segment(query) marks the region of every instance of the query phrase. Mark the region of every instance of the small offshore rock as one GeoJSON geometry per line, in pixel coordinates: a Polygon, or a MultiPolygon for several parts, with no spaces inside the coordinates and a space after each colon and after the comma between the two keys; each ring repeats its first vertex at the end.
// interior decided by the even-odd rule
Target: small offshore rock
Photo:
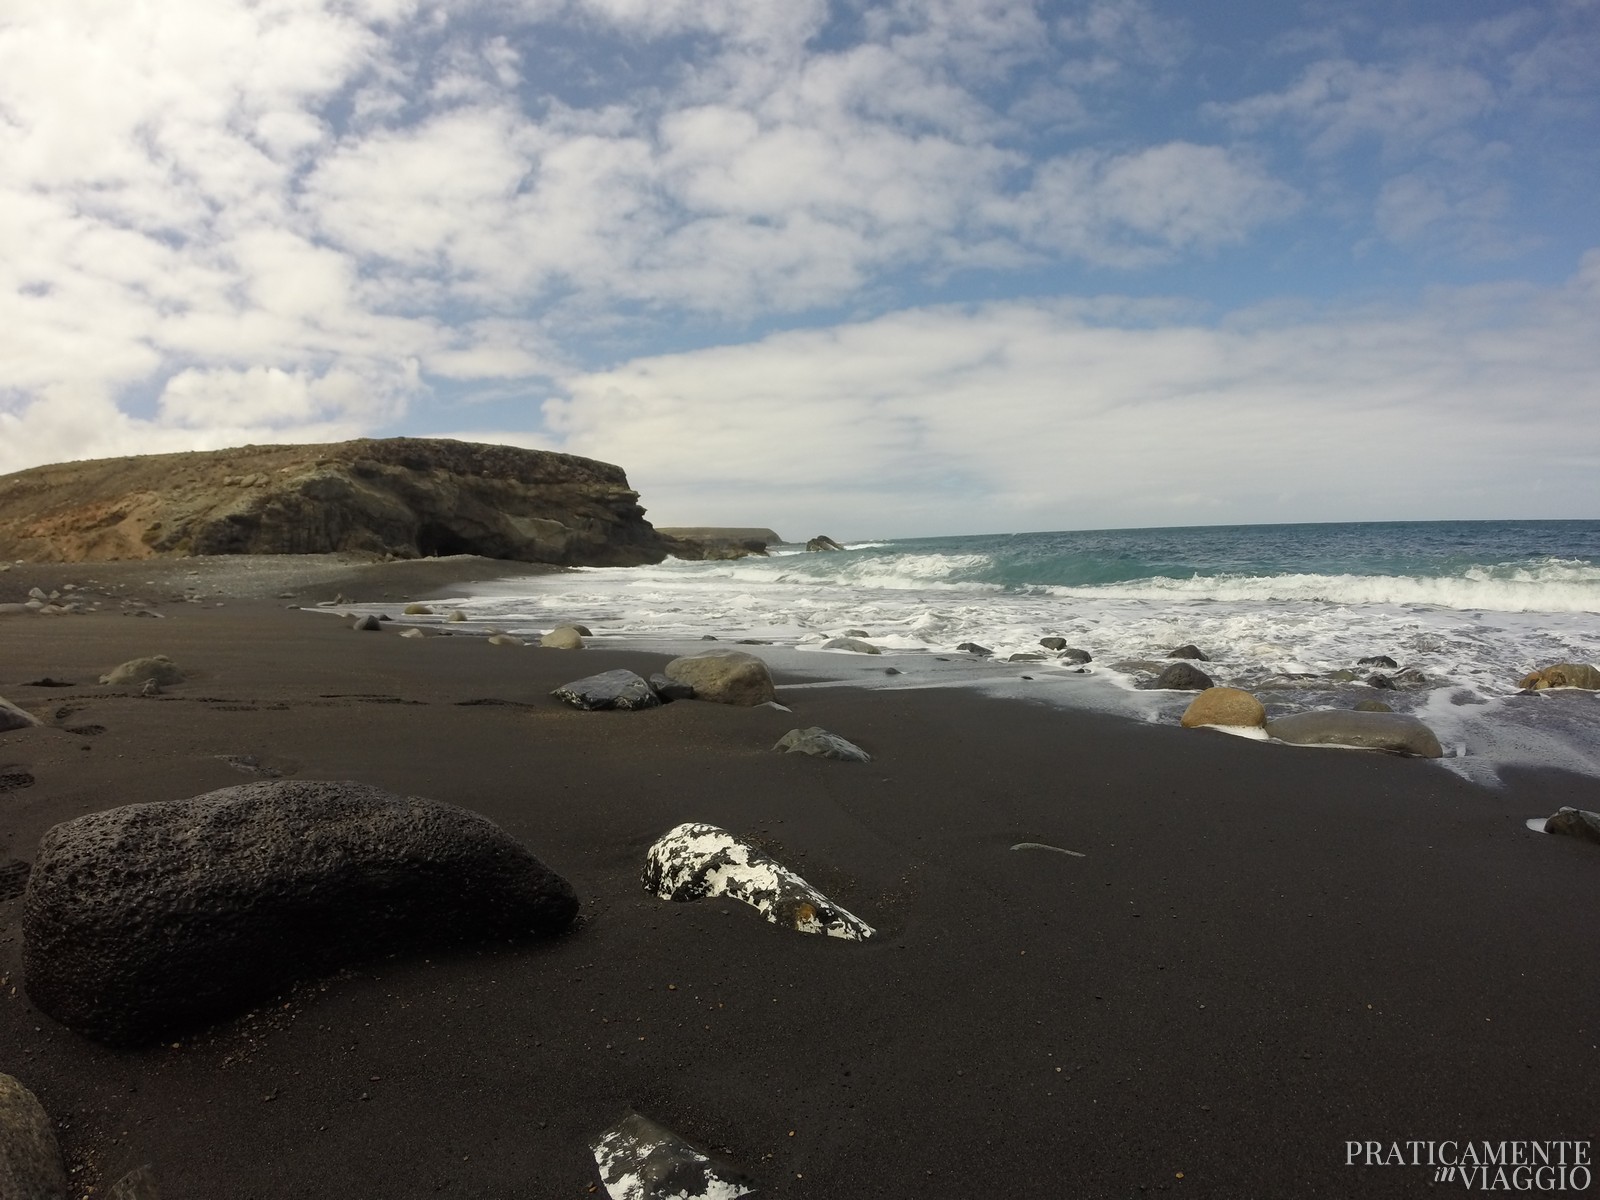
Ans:
{"type": "Polygon", "coordinates": [[[1398,663],[1388,655],[1373,655],[1357,659],[1357,666],[1366,666],[1390,669],[1398,669],[1398,663]]]}
{"type": "Polygon", "coordinates": [[[100,684],[127,686],[134,686],[153,681],[159,686],[180,683],[185,676],[171,659],[163,654],[124,662],[99,679],[100,684]]]}
{"type": "Polygon", "coordinates": [[[1415,688],[1424,686],[1429,682],[1427,677],[1420,669],[1408,667],[1397,672],[1393,678],[1397,685],[1404,688],[1415,688]]]}
{"type": "Polygon", "coordinates": [[[1065,638],[1054,636],[1040,638],[1038,644],[1046,649],[1056,651],[1066,650],[1067,646],[1065,638]]]}
{"type": "Polygon", "coordinates": [[[562,932],[577,914],[578,900],[568,883],[487,818],[468,810],[355,782],[281,781],[246,783],[184,800],[128,805],[78,817],[50,828],[39,842],[22,913],[24,987],[39,1009],[88,1037],[113,1045],[137,1044],[235,1012],[295,982],[377,955],[562,932]]]}
{"type": "Polygon", "coordinates": [[[1368,686],[1382,690],[1398,690],[1398,686],[1393,678],[1379,673],[1374,673],[1365,680],[1368,686]]]}
{"type": "Polygon", "coordinates": [[[0,732],[7,732],[20,729],[41,726],[44,722],[0,696],[0,732]]]}
{"type": "Polygon", "coordinates": [[[869,631],[862,629],[848,629],[843,632],[842,636],[846,637],[861,638],[868,638],[872,636],[869,631]]]}
{"type": "Polygon", "coordinates": [[[601,1181],[611,1200],[736,1200],[757,1190],[752,1180],[730,1164],[702,1152],[670,1130],[632,1111],[590,1143],[601,1181]]]}
{"type": "Polygon", "coordinates": [[[403,615],[413,616],[420,615],[433,615],[434,611],[429,605],[422,603],[410,603],[403,609],[403,615]]]}
{"type": "Polygon", "coordinates": [[[544,634],[538,642],[541,647],[567,650],[582,649],[586,647],[582,636],[573,626],[560,626],[544,634]]]}
{"type": "Polygon", "coordinates": [[[855,637],[845,636],[830,639],[822,644],[822,649],[839,650],[865,654],[876,655],[881,654],[881,648],[855,637]]]}
{"type": "Polygon", "coordinates": [[[1189,728],[1204,726],[1264,727],[1266,723],[1265,708],[1255,696],[1244,690],[1228,687],[1211,687],[1199,693],[1181,716],[1180,725],[1189,728]]]}
{"type": "Polygon", "coordinates": [[[840,736],[815,726],[807,728],[790,730],[771,748],[775,751],[798,753],[850,762],[871,762],[871,757],[867,752],[840,736]]]}
{"type": "Polygon", "coordinates": [[[1569,806],[1564,806],[1545,821],[1545,832],[1575,837],[1587,841],[1600,844],[1600,813],[1576,809],[1569,806]]]}
{"type": "Polygon", "coordinates": [[[1213,679],[1187,661],[1181,659],[1166,666],[1150,684],[1149,688],[1157,690],[1184,690],[1201,691],[1215,686],[1213,679]]]}
{"type": "Polygon", "coordinates": [[[664,703],[682,700],[690,700],[695,698],[695,689],[690,685],[673,680],[658,671],[649,677],[650,686],[664,703]]]}
{"type": "Polygon", "coordinates": [[[764,661],[748,652],[733,650],[711,650],[675,659],[666,665],[663,672],[669,679],[692,686],[697,700],[744,706],[753,706],[775,701],[776,695],[770,672],[764,661]]]}
{"type": "Polygon", "coordinates": [[[1047,660],[1047,655],[1042,652],[1032,651],[1012,653],[1007,657],[1006,662],[1038,662],[1047,660]]]}
{"type": "Polygon", "coordinates": [[[823,551],[841,551],[845,549],[842,545],[826,535],[818,535],[806,541],[805,546],[806,551],[814,552],[823,551]]]}
{"type": "Polygon", "coordinates": [[[369,614],[355,619],[351,629],[358,631],[382,631],[382,624],[377,616],[369,614]]]}
{"type": "Polygon", "coordinates": [[[1060,661],[1073,663],[1079,665],[1088,663],[1092,661],[1092,655],[1084,649],[1073,647],[1067,647],[1059,652],[1057,656],[1060,661]]]}
{"type": "Polygon", "coordinates": [[[1170,659],[1184,659],[1198,661],[1211,661],[1207,655],[1192,644],[1184,644],[1168,652],[1166,657],[1170,659]]]}
{"type": "Polygon", "coordinates": [[[33,1093],[12,1076],[0,1072],[0,1196],[7,1200],[67,1200],[70,1194],[67,1174],[51,1120],[33,1093]]]}
{"type": "Polygon", "coordinates": [[[1353,711],[1386,713],[1394,711],[1390,705],[1383,701],[1374,699],[1364,699],[1353,705],[1353,711]]]}
{"type": "Polygon", "coordinates": [[[1571,688],[1589,690],[1600,690],[1600,670],[1589,664],[1561,663],[1539,669],[1522,678],[1517,685],[1521,689],[1543,690],[1555,688],[1571,688]]]}
{"type": "Polygon", "coordinates": [[[568,683],[554,690],[551,695],[565,704],[585,711],[616,710],[632,711],[657,707],[662,703],[662,699],[648,681],[636,673],[626,668],[617,668],[568,683]]]}
{"type": "Polygon", "coordinates": [[[1325,709],[1297,713],[1268,721],[1266,729],[1270,736],[1284,742],[1301,745],[1336,745],[1378,750],[1415,757],[1441,758],[1443,750],[1435,734],[1423,722],[1407,714],[1325,709]]]}
{"type": "Polygon", "coordinates": [[[956,646],[956,650],[965,652],[976,656],[983,657],[992,656],[993,651],[989,648],[970,641],[961,643],[956,646]]]}
{"type": "Polygon", "coordinates": [[[662,898],[681,902],[722,895],[753,906],[770,922],[802,931],[862,942],[876,932],[857,917],[827,899],[797,875],[774,860],[757,846],[713,825],[692,822],[679,825],[658,840],[649,850],[642,880],[646,890],[662,898]]]}

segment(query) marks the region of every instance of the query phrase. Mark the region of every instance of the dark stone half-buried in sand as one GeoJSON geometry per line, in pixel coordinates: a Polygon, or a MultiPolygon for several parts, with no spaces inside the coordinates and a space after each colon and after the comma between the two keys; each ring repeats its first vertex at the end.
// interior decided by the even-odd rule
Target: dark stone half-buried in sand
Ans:
{"type": "Polygon", "coordinates": [[[554,690],[551,695],[569,706],[586,711],[617,710],[637,710],[657,707],[663,702],[649,682],[636,673],[625,668],[617,668],[568,683],[554,690]]]}

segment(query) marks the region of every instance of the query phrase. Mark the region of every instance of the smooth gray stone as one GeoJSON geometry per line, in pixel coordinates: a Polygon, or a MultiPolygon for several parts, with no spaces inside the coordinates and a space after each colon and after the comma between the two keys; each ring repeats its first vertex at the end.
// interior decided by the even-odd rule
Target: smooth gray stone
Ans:
{"type": "Polygon", "coordinates": [[[965,652],[982,657],[987,657],[993,654],[993,650],[976,643],[970,642],[964,642],[956,645],[956,650],[965,652]]]}
{"type": "Polygon", "coordinates": [[[1149,685],[1150,689],[1163,690],[1185,690],[1202,691],[1215,686],[1212,678],[1188,661],[1181,659],[1167,665],[1149,685]]]}
{"type": "Polygon", "coordinates": [[[579,903],[570,885],[496,825],[477,813],[414,796],[402,797],[363,783],[282,780],[244,784],[184,800],[122,806],[60,823],[44,833],[30,876],[22,914],[24,983],[37,1007],[79,1033],[112,1045],[138,1044],[232,1014],[296,982],[375,955],[561,932],[575,917],[579,903]]]}
{"type": "Polygon", "coordinates": [[[790,730],[771,748],[775,751],[798,753],[850,762],[870,762],[872,756],[842,737],[818,727],[790,730]]]}
{"type": "Polygon", "coordinates": [[[661,706],[662,699],[645,679],[633,671],[623,668],[617,668],[568,683],[554,690],[551,695],[566,704],[586,711],[615,710],[633,711],[661,706]]]}
{"type": "Polygon", "coordinates": [[[12,1076],[0,1073],[0,1200],[66,1200],[69,1194],[68,1181],[58,1143],[50,1119],[32,1092],[12,1076]]]}
{"type": "Polygon", "coordinates": [[[1065,639],[1057,636],[1049,636],[1039,639],[1039,645],[1049,650],[1059,651],[1067,648],[1067,643],[1065,639]]]}
{"type": "Polygon", "coordinates": [[[1092,655],[1084,649],[1072,647],[1067,647],[1058,654],[1059,660],[1076,664],[1085,664],[1092,661],[1092,655]]]}
{"type": "Polygon", "coordinates": [[[840,650],[873,655],[881,654],[881,649],[869,643],[854,637],[836,637],[824,642],[821,649],[840,650]]]}
{"type": "Polygon", "coordinates": [[[1210,661],[1209,657],[1192,644],[1184,644],[1168,652],[1166,657],[1170,658],[1200,661],[1210,661]]]}
{"type": "Polygon", "coordinates": [[[1271,737],[1295,745],[1339,745],[1428,758],[1442,758],[1442,748],[1435,734],[1417,718],[1402,713],[1325,709],[1293,714],[1268,721],[1266,729],[1271,737]]]}
{"type": "Polygon", "coordinates": [[[39,726],[43,723],[36,717],[1,697],[0,698],[0,733],[26,728],[39,726]]]}

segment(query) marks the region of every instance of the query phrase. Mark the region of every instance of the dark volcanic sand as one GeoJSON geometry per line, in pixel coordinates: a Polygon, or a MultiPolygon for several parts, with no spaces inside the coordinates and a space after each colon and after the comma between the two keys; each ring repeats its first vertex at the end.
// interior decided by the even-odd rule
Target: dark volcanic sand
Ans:
{"type": "MultiPolygon", "coordinates": [[[[640,653],[502,648],[464,637],[408,641],[260,599],[217,607],[167,602],[160,621],[118,615],[0,617],[0,694],[50,720],[51,728],[0,734],[0,776],[31,773],[34,784],[0,791],[0,858],[26,859],[52,823],[116,804],[184,797],[250,780],[217,756],[250,755],[291,777],[360,780],[481,810],[570,879],[584,900],[582,926],[563,940],[361,965],[170,1047],[117,1053],[84,1041],[35,1010],[20,987],[20,900],[0,901],[0,1068],[32,1087],[54,1119],[81,1192],[152,1161],[169,1200],[269,1197],[578,1197],[600,1194],[588,1142],[629,1107],[726,1154],[777,1197],[1416,1196],[1431,1186],[1427,1168],[1344,1166],[1346,1140],[1589,1139],[1597,1134],[1600,848],[1528,832],[1522,822],[1565,803],[1600,809],[1600,781],[1528,775],[1489,793],[1429,763],[1351,752],[1286,747],[944,691],[783,690],[794,714],[685,702],[637,714],[578,714],[547,698],[554,685],[615,665],[647,670],[662,660],[640,653]],[[864,945],[781,931],[738,903],[666,904],[642,893],[638,876],[650,841],[686,819],[764,838],[775,855],[881,931],[864,945]],[[157,699],[125,696],[94,681],[118,661],[167,652],[191,677],[157,699]],[[786,729],[814,723],[844,735],[876,755],[866,767],[769,753],[786,729]],[[1042,841],[1087,857],[1008,849],[1042,841]],[[46,674],[76,687],[27,687],[46,674]]],[[[352,566],[363,600],[482,575],[461,562],[415,578],[352,566]]],[[[0,573],[0,603],[34,584],[97,577],[95,566],[0,573]]],[[[331,595],[331,570],[298,587],[331,595]]],[[[167,564],[173,593],[193,566],[167,564]]]]}

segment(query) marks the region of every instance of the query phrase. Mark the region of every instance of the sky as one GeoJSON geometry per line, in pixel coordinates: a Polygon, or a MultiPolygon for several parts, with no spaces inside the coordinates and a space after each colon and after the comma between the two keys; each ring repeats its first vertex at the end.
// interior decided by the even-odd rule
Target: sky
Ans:
{"type": "Polygon", "coordinates": [[[441,436],[559,450],[621,464],[656,524],[769,526],[794,539],[1292,521],[1600,517],[1600,0],[1229,0],[1213,5],[1155,0],[0,0],[0,473],[65,459],[369,436],[441,436]]]}

